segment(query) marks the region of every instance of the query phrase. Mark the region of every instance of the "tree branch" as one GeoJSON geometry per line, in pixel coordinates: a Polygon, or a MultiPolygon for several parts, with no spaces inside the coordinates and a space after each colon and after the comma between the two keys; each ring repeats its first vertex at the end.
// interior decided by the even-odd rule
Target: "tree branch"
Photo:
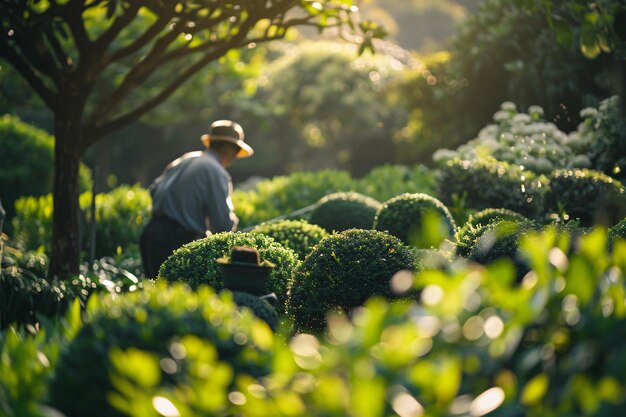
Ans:
{"type": "Polygon", "coordinates": [[[22,58],[14,49],[4,44],[0,44],[0,55],[7,59],[30,85],[33,89],[41,98],[47,106],[49,108],[54,111],[57,106],[57,95],[53,90],[46,86],[45,82],[38,76],[36,70],[31,67],[26,59],[22,58]]]}
{"type": "Polygon", "coordinates": [[[107,49],[111,42],[118,36],[120,32],[136,18],[139,8],[139,2],[131,1],[131,7],[120,16],[115,19],[111,25],[94,43],[94,48],[99,51],[103,51],[107,49]]]}

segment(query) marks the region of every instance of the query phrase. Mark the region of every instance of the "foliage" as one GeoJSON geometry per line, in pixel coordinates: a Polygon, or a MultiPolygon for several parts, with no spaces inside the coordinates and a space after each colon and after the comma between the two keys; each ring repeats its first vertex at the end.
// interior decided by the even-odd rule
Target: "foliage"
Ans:
{"type": "Polygon", "coordinates": [[[354,191],[364,194],[379,201],[384,201],[403,193],[420,193],[433,194],[435,189],[435,171],[428,168],[423,165],[419,164],[410,167],[402,165],[392,165],[386,164],[373,169],[363,177],[357,180],[354,191]]]}
{"type": "Polygon", "coordinates": [[[590,61],[572,49],[561,46],[541,15],[533,15],[517,8],[515,3],[507,0],[488,0],[482,2],[477,12],[472,14],[461,26],[447,54],[438,54],[423,60],[423,65],[410,73],[399,90],[408,108],[414,109],[409,117],[408,126],[420,149],[420,161],[427,162],[433,152],[440,148],[453,148],[476,136],[477,132],[488,123],[500,104],[508,100],[517,103],[521,109],[537,103],[545,110],[546,120],[554,121],[562,131],[573,130],[579,121],[576,112],[594,98],[608,95],[607,81],[611,69],[604,60],[590,61]]]}
{"type": "Polygon", "coordinates": [[[406,110],[396,103],[395,95],[390,93],[391,85],[400,79],[402,72],[407,66],[406,53],[398,48],[386,50],[384,45],[377,45],[378,50],[385,49],[379,54],[363,54],[355,59],[355,46],[325,41],[300,43],[266,67],[256,100],[273,110],[272,118],[276,127],[269,135],[282,143],[280,151],[288,171],[315,170],[326,168],[347,170],[354,175],[360,175],[381,164],[395,160],[398,139],[406,123],[406,110]]]}
{"type": "Polygon", "coordinates": [[[565,169],[553,171],[549,177],[550,185],[546,198],[547,209],[563,218],[580,219],[583,226],[590,226],[594,224],[608,223],[612,224],[615,220],[610,217],[617,215],[618,199],[624,199],[624,187],[620,182],[598,171],[579,169],[570,170],[565,169]]]}
{"type": "Polygon", "coordinates": [[[78,300],[84,306],[87,299],[93,292],[107,292],[115,294],[139,289],[143,285],[135,275],[124,268],[128,263],[122,262],[120,267],[113,258],[98,259],[90,268],[85,262],[81,267],[81,274],[67,279],[47,279],[47,257],[40,253],[25,251],[6,245],[3,252],[0,279],[0,330],[10,325],[18,327],[36,324],[45,319],[54,320],[62,316],[74,300],[78,300]]]}
{"type": "Polygon", "coordinates": [[[287,315],[294,320],[294,324],[296,332],[309,331],[322,331],[325,325],[327,311],[336,310],[341,314],[349,315],[353,309],[362,305],[371,296],[381,296],[389,299],[396,297],[391,285],[391,280],[395,273],[404,270],[414,270],[418,267],[414,254],[398,239],[380,231],[354,229],[331,235],[322,240],[306,258],[295,272],[294,280],[291,286],[287,308],[287,315]]]}
{"type": "Polygon", "coordinates": [[[496,223],[501,221],[518,222],[522,222],[528,220],[523,216],[510,210],[504,209],[485,209],[470,216],[467,222],[457,229],[455,236],[455,252],[457,256],[468,257],[478,238],[486,231],[489,224],[496,223]]]}
{"type": "Polygon", "coordinates": [[[591,160],[585,155],[576,154],[568,145],[568,135],[560,130],[554,123],[548,123],[543,119],[544,111],[540,106],[530,106],[527,113],[519,112],[513,102],[506,102],[500,105],[500,110],[494,114],[493,119],[495,123],[489,124],[480,131],[478,137],[460,146],[454,151],[443,149],[438,150],[433,156],[434,160],[440,163],[455,159],[471,161],[488,157],[541,174],[547,174],[556,169],[567,168],[590,168],[591,160]]]}
{"type": "Polygon", "coordinates": [[[270,237],[285,247],[294,251],[300,260],[303,260],[306,256],[318,242],[329,234],[322,228],[303,220],[282,220],[277,222],[264,223],[252,229],[251,233],[259,233],[270,237]]]}
{"type": "Polygon", "coordinates": [[[250,309],[254,315],[265,322],[273,331],[277,330],[279,323],[279,316],[275,309],[266,301],[253,294],[242,292],[233,292],[233,300],[235,304],[241,307],[250,309]]]}
{"type": "MultiPolygon", "coordinates": [[[[120,252],[127,252],[131,255],[138,256],[138,244],[140,233],[149,220],[151,208],[151,199],[148,191],[137,185],[132,186],[122,185],[109,192],[96,195],[96,242],[95,258],[114,255],[120,252]]],[[[53,200],[52,194],[39,197],[22,197],[16,201],[17,214],[13,221],[14,240],[24,249],[37,251],[50,254],[51,248],[53,200]]],[[[86,192],[80,195],[82,239],[82,247],[85,251],[90,248],[90,216],[91,192],[86,192]]]]}
{"type": "Polygon", "coordinates": [[[601,171],[623,182],[626,178],[626,124],[620,108],[620,100],[616,95],[600,102],[597,108],[588,107],[580,111],[580,115],[583,120],[575,131],[569,134],[569,145],[578,147],[588,155],[592,162],[593,169],[601,171]]]}
{"type": "Polygon", "coordinates": [[[381,203],[365,195],[354,192],[340,192],[327,195],[320,200],[310,215],[310,222],[321,227],[331,233],[338,232],[353,228],[362,229],[371,229],[376,213],[381,208],[381,203]]]}
{"type": "MultiPolygon", "coordinates": [[[[387,301],[375,296],[350,316],[330,314],[325,334],[274,335],[248,313],[237,313],[229,295],[215,296],[206,287],[200,296],[184,288],[158,288],[117,298],[101,297],[89,307],[85,327],[110,325],[99,334],[101,346],[77,372],[81,377],[79,391],[69,390],[63,394],[77,396],[96,385],[94,376],[104,374],[110,384],[96,393],[100,399],[109,391],[110,406],[123,415],[144,416],[182,415],[207,416],[223,415],[292,417],[296,415],[319,416],[367,416],[371,417],[421,415],[443,417],[452,415],[621,417],[625,411],[626,359],[624,352],[626,316],[626,244],[619,240],[608,252],[605,230],[596,229],[573,244],[569,237],[550,227],[539,234],[530,233],[520,241],[520,249],[534,270],[518,286],[511,263],[505,260],[486,266],[454,262],[448,270],[424,270],[414,276],[414,288],[421,290],[419,302],[387,301]],[[260,357],[267,372],[259,379],[237,370],[243,365],[252,365],[260,357]],[[220,347],[227,341],[251,355],[223,356],[220,347]],[[140,331],[147,338],[131,346],[118,333],[123,326],[136,338],[140,331]],[[157,338],[154,331],[166,327],[163,317],[177,339],[157,338]],[[204,319],[196,329],[192,325],[201,314],[216,319],[209,325],[204,319]],[[92,364],[104,357],[106,369],[92,364]],[[116,349],[109,349],[113,338],[120,339],[116,349]]],[[[53,371],[62,372],[56,353],[73,334],[59,341],[47,331],[32,336],[10,331],[0,335],[0,409],[10,416],[30,416],[38,411],[53,412],[42,404],[47,396],[47,380],[53,371]]],[[[75,331],[80,327],[78,311],[75,307],[69,317],[75,331]]],[[[87,408],[87,415],[94,415],[100,410],[87,408]]],[[[73,401],[87,407],[89,401],[73,401]]]]}
{"type": "Polygon", "coordinates": [[[456,225],[446,206],[437,199],[429,195],[420,193],[414,194],[405,193],[384,202],[376,214],[374,221],[373,228],[382,231],[386,231],[400,239],[403,243],[420,248],[438,247],[444,239],[453,237],[456,225]],[[427,239],[423,239],[424,236],[431,236],[427,239]]]}
{"type": "Polygon", "coordinates": [[[517,282],[521,282],[522,278],[530,271],[530,262],[519,249],[519,245],[522,238],[530,232],[540,230],[540,226],[536,223],[528,221],[505,221],[507,220],[487,224],[478,236],[477,236],[468,256],[469,260],[485,265],[489,264],[501,259],[508,259],[514,263],[517,278],[517,282]]]}
{"type": "Polygon", "coordinates": [[[351,176],[346,171],[324,170],[317,172],[300,172],[285,176],[278,176],[271,179],[263,180],[257,184],[254,190],[246,192],[235,191],[233,195],[233,201],[239,221],[239,227],[244,228],[259,224],[279,216],[288,216],[293,211],[298,210],[313,204],[326,195],[338,191],[349,190],[351,183],[351,176]]]}
{"type": "Polygon", "coordinates": [[[444,204],[450,205],[454,200],[455,196],[463,198],[467,206],[479,210],[494,207],[502,207],[519,213],[530,218],[537,218],[544,214],[545,194],[549,181],[543,176],[539,176],[530,171],[524,170],[517,166],[511,165],[488,158],[472,161],[467,161],[456,159],[448,161],[440,168],[437,180],[437,194],[444,204]]]}
{"type": "Polygon", "coordinates": [[[89,303],[83,325],[75,337],[60,355],[53,380],[50,385],[50,404],[69,416],[117,416],[129,413],[116,412],[112,406],[132,406],[133,399],[109,394],[115,387],[129,386],[122,376],[111,375],[117,351],[135,349],[170,360],[161,362],[160,366],[165,372],[162,376],[157,363],[156,369],[142,366],[141,355],[126,365],[138,381],[150,381],[157,386],[167,387],[185,381],[186,368],[184,364],[186,353],[181,341],[191,335],[211,343],[219,359],[228,361],[234,374],[265,375],[270,369],[271,348],[265,342],[270,332],[269,328],[251,314],[238,313],[231,295],[217,296],[209,287],[202,287],[195,292],[182,285],[167,286],[164,282],[140,292],[131,293],[118,297],[100,297],[89,303]],[[77,401],[77,397],[84,400],[89,397],[89,401],[77,401]]]}
{"type": "MultiPolygon", "coordinates": [[[[447,272],[429,270],[416,274],[415,287],[423,288],[419,305],[403,302],[386,302],[378,298],[371,299],[348,320],[344,316],[330,315],[327,334],[319,338],[305,334],[297,335],[287,343],[275,343],[275,371],[260,380],[242,379],[230,403],[223,397],[191,414],[205,416],[217,414],[251,416],[336,415],[380,417],[394,415],[427,415],[437,417],[453,415],[604,416],[622,416],[626,404],[622,394],[626,359],[623,353],[624,333],[620,330],[625,323],[624,276],[626,246],[622,245],[614,254],[605,252],[602,232],[598,231],[584,238],[578,250],[568,258],[555,256],[567,242],[567,238],[548,230],[545,234],[528,236],[522,243],[522,249],[532,261],[536,275],[521,287],[513,283],[514,273],[507,261],[484,268],[458,267],[447,272]]],[[[157,395],[167,398],[181,414],[200,403],[196,397],[186,395],[219,380],[214,371],[203,379],[190,374],[190,381],[177,389],[164,392],[138,382],[124,391],[129,396],[138,391],[145,411],[150,410],[157,395]]],[[[190,355],[192,369],[202,364],[213,370],[217,364],[190,355]]],[[[222,387],[210,392],[228,392],[222,387]]]]}
{"type": "Polygon", "coordinates": [[[159,270],[159,277],[164,278],[171,282],[182,281],[194,289],[202,285],[208,285],[219,291],[223,288],[221,268],[216,260],[222,257],[229,256],[233,246],[248,246],[257,249],[261,258],[277,265],[270,273],[265,289],[267,293],[275,293],[279,300],[280,305],[284,305],[287,295],[287,290],[291,283],[293,273],[299,263],[296,253],[284,247],[272,238],[258,233],[224,232],[191,242],[176,250],[161,266],[159,270]]]}
{"type": "Polygon", "coordinates": [[[307,217],[305,213],[293,215],[289,213],[311,206],[325,196],[332,193],[352,191],[361,193],[380,201],[384,201],[403,192],[429,192],[433,190],[435,173],[421,165],[410,167],[398,165],[384,165],[374,169],[361,179],[355,179],[347,171],[325,170],[314,172],[298,172],[285,176],[278,176],[260,181],[251,191],[234,190],[233,199],[236,213],[240,220],[239,227],[244,229],[278,217],[283,218],[290,218],[307,217]]]}
{"type": "MultiPolygon", "coordinates": [[[[0,147],[2,151],[0,155],[0,186],[2,203],[8,213],[7,218],[11,219],[15,215],[14,203],[20,196],[39,196],[52,192],[52,183],[54,144],[54,138],[46,132],[20,120],[18,117],[7,114],[0,116],[0,147]]],[[[91,175],[89,169],[81,163],[80,174],[81,189],[85,191],[91,188],[91,175]]]]}
{"type": "Polygon", "coordinates": [[[602,53],[614,53],[622,59],[626,53],[626,38],[623,29],[623,22],[626,12],[626,6],[619,0],[602,0],[592,3],[586,1],[574,0],[556,3],[546,0],[519,0],[517,5],[533,12],[542,9],[550,26],[561,43],[568,45],[576,43],[585,57],[593,59],[597,57],[602,53]]]}
{"type": "Polygon", "coordinates": [[[608,241],[611,246],[619,239],[626,240],[626,218],[624,218],[610,228],[608,232],[608,241]]]}

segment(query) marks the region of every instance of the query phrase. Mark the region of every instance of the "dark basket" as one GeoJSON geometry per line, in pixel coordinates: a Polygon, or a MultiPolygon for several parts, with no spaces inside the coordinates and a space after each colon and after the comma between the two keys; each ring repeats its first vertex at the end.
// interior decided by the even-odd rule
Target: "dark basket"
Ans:
{"type": "Polygon", "coordinates": [[[245,292],[257,295],[264,295],[267,291],[265,290],[271,268],[267,267],[254,267],[229,264],[225,265],[222,265],[223,277],[223,283],[225,288],[233,292],[245,292]]]}

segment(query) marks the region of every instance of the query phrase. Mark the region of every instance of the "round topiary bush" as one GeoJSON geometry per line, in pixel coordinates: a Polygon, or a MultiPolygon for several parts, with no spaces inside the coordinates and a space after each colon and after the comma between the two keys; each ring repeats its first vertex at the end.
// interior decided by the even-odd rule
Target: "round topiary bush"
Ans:
{"type": "Polygon", "coordinates": [[[479,224],[486,224],[491,223],[494,221],[517,221],[519,222],[524,221],[528,221],[528,218],[514,211],[508,209],[502,208],[488,208],[471,215],[467,222],[475,226],[479,224]]]}
{"type": "Polygon", "coordinates": [[[111,375],[113,368],[110,355],[113,350],[137,349],[160,357],[163,371],[157,383],[164,388],[185,382],[186,374],[184,359],[172,346],[186,336],[192,335],[213,345],[220,361],[228,363],[234,374],[247,374],[258,378],[270,371],[272,353],[271,344],[267,340],[269,329],[260,338],[258,333],[264,324],[249,313],[240,311],[229,295],[217,296],[211,288],[204,286],[194,291],[180,284],[169,287],[162,283],[138,292],[124,294],[118,297],[98,297],[97,302],[88,305],[83,325],[74,338],[60,355],[49,389],[50,404],[68,417],[115,417],[123,415],[110,405],[108,399],[116,387],[111,375]]]}
{"type": "Polygon", "coordinates": [[[309,219],[310,223],[320,226],[329,232],[338,231],[338,232],[354,228],[359,229],[371,229],[375,215],[381,206],[380,202],[362,194],[354,192],[338,192],[326,196],[319,201],[317,206],[312,212],[309,219]]]}
{"type": "Polygon", "coordinates": [[[446,238],[453,238],[456,225],[447,207],[436,198],[422,193],[410,194],[406,193],[395,197],[385,202],[375,216],[374,230],[386,231],[402,240],[404,243],[421,248],[436,247],[446,238]]]}
{"type": "Polygon", "coordinates": [[[233,299],[236,304],[241,307],[247,307],[253,312],[255,316],[267,323],[274,332],[278,328],[279,322],[279,318],[278,314],[271,304],[257,296],[246,292],[233,292],[233,299]]]}
{"type": "Polygon", "coordinates": [[[529,232],[541,230],[541,226],[535,222],[529,221],[522,222],[500,221],[483,226],[483,230],[477,238],[468,256],[469,260],[485,265],[487,265],[499,259],[505,258],[509,259],[515,264],[518,282],[531,270],[528,261],[519,251],[519,242],[522,237],[529,232]]]}
{"type": "Polygon", "coordinates": [[[302,261],[305,257],[320,240],[328,235],[325,229],[302,220],[283,220],[275,222],[262,224],[251,230],[252,233],[259,233],[271,237],[279,243],[295,252],[302,261]]]}
{"type": "Polygon", "coordinates": [[[581,225],[590,226],[598,222],[611,224],[619,219],[612,219],[618,211],[618,200],[624,198],[624,186],[618,181],[600,172],[586,169],[564,169],[553,171],[549,177],[550,183],[549,191],[546,198],[548,210],[561,216],[565,213],[571,219],[580,219],[581,225]]]}
{"type": "Polygon", "coordinates": [[[287,308],[288,316],[294,320],[295,331],[319,331],[323,329],[327,311],[333,309],[348,313],[355,307],[360,306],[370,297],[379,296],[390,298],[396,297],[390,286],[390,280],[395,273],[402,270],[417,270],[418,266],[415,256],[400,240],[386,233],[372,230],[353,229],[329,236],[323,239],[306,258],[297,270],[291,287],[287,308]]]}
{"type": "Polygon", "coordinates": [[[267,294],[273,292],[277,295],[280,305],[284,305],[286,299],[287,289],[292,279],[293,273],[299,263],[297,256],[292,250],[286,248],[269,237],[258,233],[224,232],[189,243],[176,250],[160,267],[158,276],[171,282],[182,281],[194,289],[203,283],[219,290],[223,289],[222,271],[216,260],[222,257],[229,256],[233,246],[246,246],[255,248],[262,259],[269,261],[277,266],[271,271],[266,287],[267,294]]]}
{"type": "Polygon", "coordinates": [[[510,210],[501,208],[489,208],[481,211],[470,216],[467,222],[456,231],[455,238],[456,249],[455,252],[457,256],[468,257],[476,241],[486,229],[489,224],[496,223],[502,221],[521,222],[529,220],[520,214],[510,210]]]}

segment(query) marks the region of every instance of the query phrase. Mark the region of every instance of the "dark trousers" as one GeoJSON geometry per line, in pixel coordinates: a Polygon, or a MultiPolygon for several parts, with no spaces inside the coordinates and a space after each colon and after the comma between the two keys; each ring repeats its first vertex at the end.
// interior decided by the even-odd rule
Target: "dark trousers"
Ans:
{"type": "Polygon", "coordinates": [[[147,278],[156,278],[161,264],[171,255],[173,251],[185,244],[197,239],[204,237],[196,232],[189,231],[184,228],[177,222],[167,217],[161,216],[156,216],[151,219],[142,233],[140,239],[140,250],[145,273],[147,278]]]}

